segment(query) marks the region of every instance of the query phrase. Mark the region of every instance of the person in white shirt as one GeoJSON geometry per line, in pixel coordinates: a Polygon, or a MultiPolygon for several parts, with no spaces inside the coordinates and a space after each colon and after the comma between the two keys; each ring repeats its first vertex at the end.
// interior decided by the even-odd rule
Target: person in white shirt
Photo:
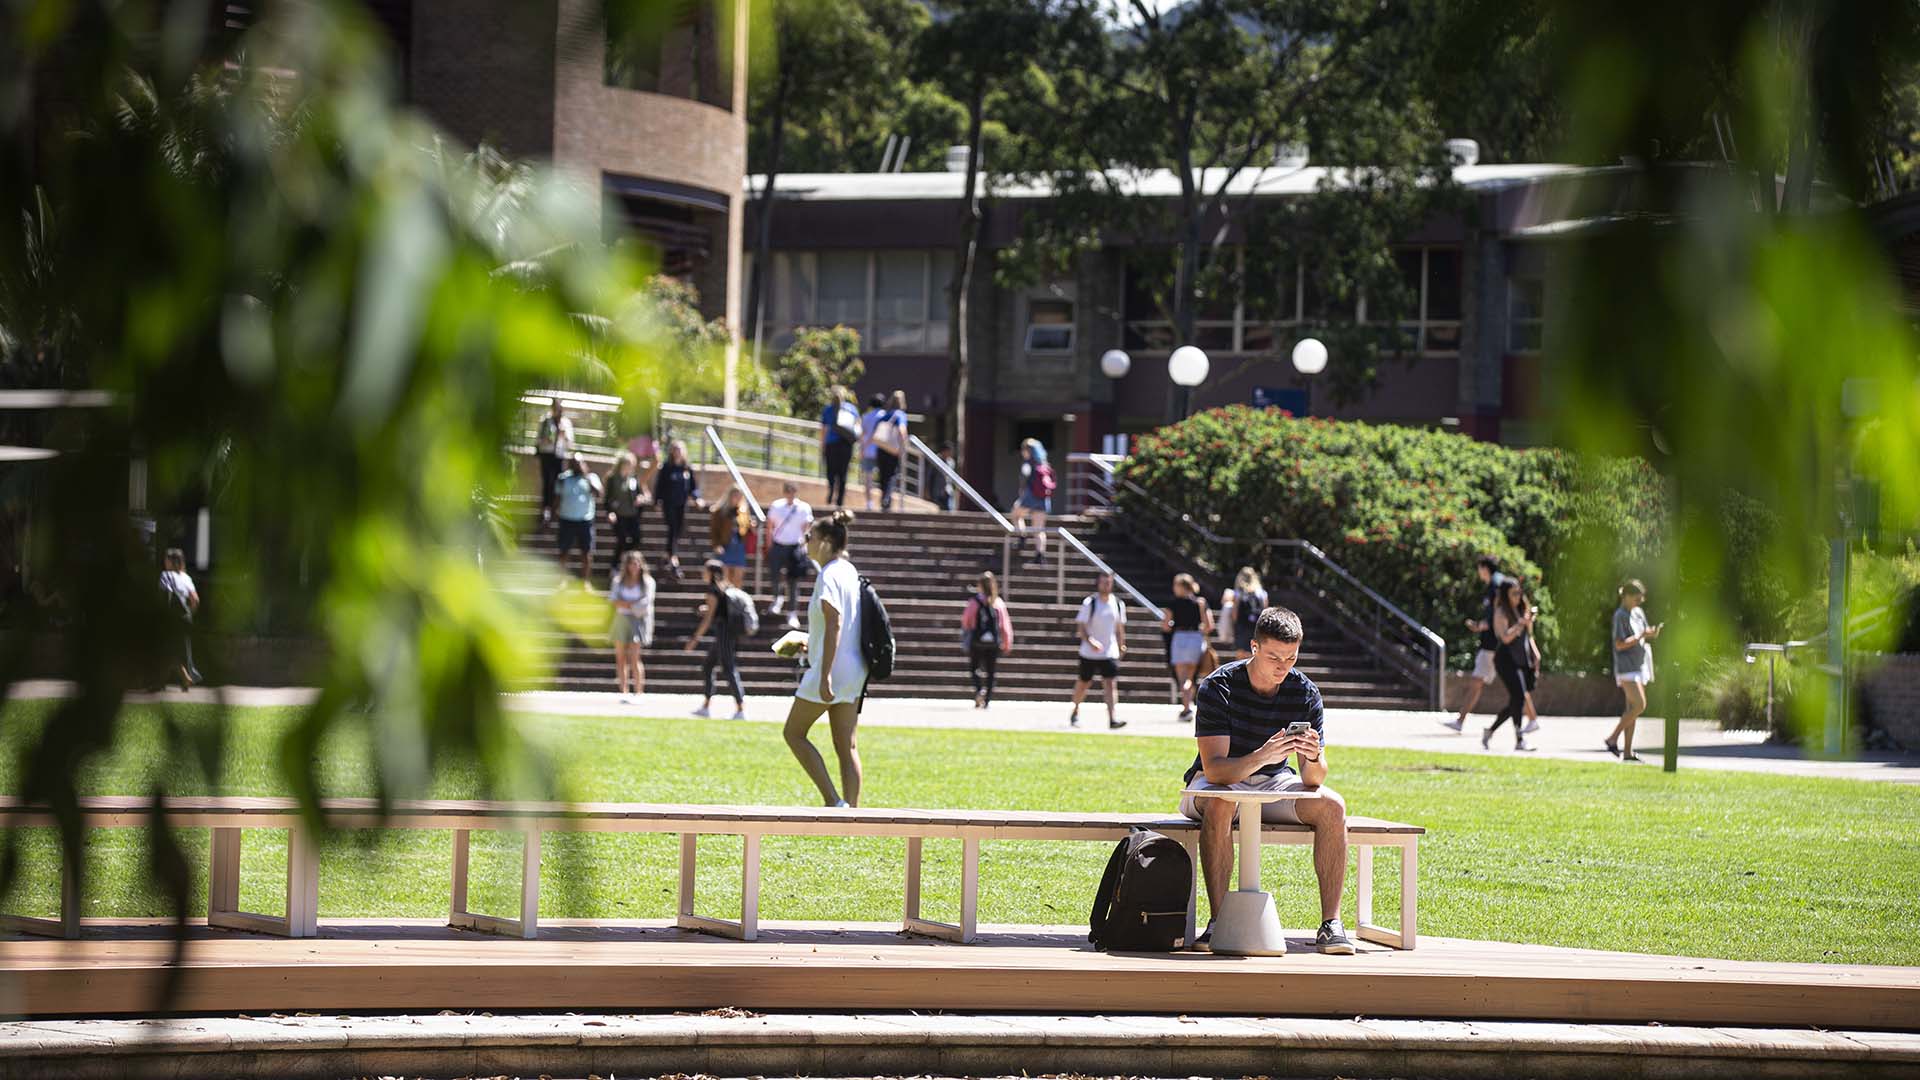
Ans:
{"type": "Polygon", "coordinates": [[[808,638],[804,648],[809,665],[796,693],[783,731],[787,744],[820,793],[826,806],[858,806],[863,770],[856,746],[857,712],[868,674],[863,650],[859,573],[845,555],[853,513],[838,509],[829,516],[815,521],[807,534],[807,556],[820,567],[808,608],[808,638]],[[807,737],[822,713],[828,716],[842,783],[837,791],[821,755],[807,737]]]}
{"type": "Polygon", "coordinates": [[[1079,670],[1073,693],[1073,710],[1070,716],[1070,726],[1079,726],[1079,709],[1094,677],[1104,678],[1104,691],[1110,729],[1119,729],[1127,724],[1116,716],[1118,695],[1117,678],[1119,661],[1125,653],[1125,606],[1113,592],[1113,576],[1104,572],[1097,577],[1096,593],[1085,598],[1075,618],[1079,647],[1079,670]]]}
{"type": "Polygon", "coordinates": [[[630,703],[629,680],[632,694],[643,694],[645,674],[642,655],[643,648],[652,644],[654,630],[655,582],[646,567],[642,553],[635,548],[622,554],[608,594],[614,612],[609,634],[615,649],[617,684],[622,703],[630,703]]]}
{"type": "Polygon", "coordinates": [[[180,548],[170,548],[165,552],[160,583],[175,617],[175,656],[167,671],[169,679],[177,675],[182,691],[203,680],[193,661],[191,646],[192,624],[201,601],[193,581],[186,571],[184,553],[180,548]]]}
{"type": "Polygon", "coordinates": [[[766,522],[771,542],[770,554],[776,595],[768,613],[776,616],[786,609],[788,627],[797,629],[799,621],[797,591],[801,580],[810,568],[805,549],[807,535],[815,518],[811,506],[799,498],[797,484],[790,481],[783,484],[783,497],[773,502],[767,510],[766,522]],[[785,575],[785,592],[781,593],[780,580],[785,575]]]}

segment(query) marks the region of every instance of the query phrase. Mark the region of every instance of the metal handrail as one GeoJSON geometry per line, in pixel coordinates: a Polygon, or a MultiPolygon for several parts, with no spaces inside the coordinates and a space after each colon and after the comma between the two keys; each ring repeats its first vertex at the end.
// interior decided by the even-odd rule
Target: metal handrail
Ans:
{"type": "Polygon", "coordinates": [[[977,507],[988,515],[1009,535],[1017,535],[1019,530],[987,500],[983,497],[955,470],[930,449],[917,435],[909,434],[908,443],[921,457],[923,462],[932,465],[942,473],[953,489],[962,493],[977,507]]]}
{"type": "MultiPolygon", "coordinates": [[[[800,428],[817,434],[821,425],[818,420],[759,413],[735,409],[731,410],[722,407],[673,403],[662,403],[659,407],[660,413],[677,412],[692,416],[709,417],[722,417],[739,420],[749,420],[800,428]]],[[[909,423],[920,423],[925,421],[925,415],[910,412],[905,415],[909,423]]],[[[859,409],[857,401],[854,406],[859,409]]]]}
{"type": "Polygon", "coordinates": [[[754,591],[759,592],[763,583],[765,554],[767,536],[764,530],[766,516],[726,447],[715,427],[710,424],[703,429],[737,488],[743,493],[744,499],[755,524],[762,529],[760,540],[755,546],[754,591]]]}
{"type": "MultiPolygon", "coordinates": [[[[1089,548],[1069,530],[1063,527],[1054,530],[1056,535],[1083,557],[1099,572],[1111,575],[1115,584],[1137,603],[1157,616],[1161,613],[1162,608],[1147,598],[1089,548]]],[[[1062,569],[1060,582],[1057,586],[1056,603],[1065,603],[1064,592],[1064,554],[1058,564],[1062,569]]]]}

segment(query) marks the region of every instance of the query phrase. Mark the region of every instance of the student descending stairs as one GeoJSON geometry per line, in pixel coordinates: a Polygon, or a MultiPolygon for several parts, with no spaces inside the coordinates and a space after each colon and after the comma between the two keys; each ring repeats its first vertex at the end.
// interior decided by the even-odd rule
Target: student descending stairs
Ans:
{"type": "MultiPolygon", "coordinates": [[[[873,685],[872,697],[970,698],[973,693],[960,640],[960,615],[981,570],[1002,571],[1002,530],[982,514],[857,512],[848,554],[886,602],[898,642],[899,663],[891,680],[873,685]]],[[[1015,650],[1000,661],[996,700],[1068,701],[1078,665],[1073,615],[1094,586],[1095,569],[1070,553],[1065,568],[1064,604],[1056,601],[1055,543],[1045,562],[1028,562],[1020,551],[1003,586],[1014,625],[1015,650]]],[[[690,513],[679,545],[686,577],[678,582],[658,569],[666,531],[658,510],[643,514],[641,545],[657,580],[654,646],[644,652],[647,691],[698,694],[702,651],[681,651],[697,622],[703,587],[699,568],[706,548],[706,516],[690,513]]],[[[1319,684],[1330,706],[1421,708],[1418,693],[1333,627],[1308,618],[1300,667],[1319,684]]],[[[1070,529],[1151,600],[1166,603],[1175,568],[1120,535],[1101,532],[1092,521],[1066,515],[1049,523],[1070,529]]],[[[1128,603],[1129,652],[1121,665],[1123,701],[1166,703],[1169,685],[1157,615],[1128,603]]],[[[552,632],[541,642],[555,664],[546,689],[613,691],[612,652],[602,628],[582,638],[552,632]]],[[[768,646],[786,629],[783,617],[762,618],[759,635],[740,649],[740,672],[748,694],[786,694],[795,686],[796,665],[773,655],[768,646]]],[[[535,532],[530,511],[520,540],[523,558],[552,561],[558,552],[553,531],[535,532]]],[[[613,534],[602,518],[597,528],[594,588],[604,595],[613,548],[613,534]]],[[[771,572],[757,591],[749,568],[747,585],[764,609],[774,595],[771,572]]],[[[508,587],[529,587],[538,578],[506,568],[501,577],[508,587]]],[[[800,591],[803,608],[811,583],[800,591]]]]}

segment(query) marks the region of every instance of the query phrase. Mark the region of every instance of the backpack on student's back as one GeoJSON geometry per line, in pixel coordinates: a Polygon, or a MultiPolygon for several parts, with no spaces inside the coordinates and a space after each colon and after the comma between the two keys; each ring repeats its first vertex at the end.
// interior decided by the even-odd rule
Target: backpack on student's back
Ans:
{"type": "Polygon", "coordinates": [[[867,665],[869,682],[887,679],[893,673],[895,661],[895,642],[888,613],[868,578],[862,574],[859,578],[859,592],[861,619],[861,648],[867,665]]]}
{"type": "Polygon", "coordinates": [[[736,637],[750,637],[758,633],[759,627],[759,618],[751,596],[738,587],[729,587],[724,591],[727,607],[726,616],[730,632],[736,637]]]}
{"type": "Polygon", "coordinates": [[[1188,905],[1193,895],[1194,875],[1192,860],[1184,846],[1167,836],[1144,828],[1135,828],[1116,846],[1103,875],[1090,916],[1089,941],[1098,949],[1109,951],[1164,952],[1185,948],[1188,905]]]}
{"type": "Polygon", "coordinates": [[[842,402],[835,411],[835,425],[837,433],[848,442],[857,441],[860,435],[860,420],[858,411],[850,404],[842,402]]]}
{"type": "Polygon", "coordinates": [[[1042,462],[1033,468],[1031,485],[1033,493],[1037,498],[1050,498],[1056,490],[1057,484],[1054,472],[1049,464],[1042,462]]]}

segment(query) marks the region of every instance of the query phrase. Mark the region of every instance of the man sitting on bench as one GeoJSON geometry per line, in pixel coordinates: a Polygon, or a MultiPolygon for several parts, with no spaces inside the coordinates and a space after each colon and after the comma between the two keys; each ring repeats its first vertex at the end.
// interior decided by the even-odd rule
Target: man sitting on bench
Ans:
{"type": "MultiPolygon", "coordinates": [[[[1288,608],[1268,607],[1260,613],[1253,632],[1251,658],[1222,665],[1202,681],[1196,691],[1198,753],[1185,778],[1188,787],[1260,791],[1314,791],[1317,797],[1263,803],[1263,822],[1307,825],[1314,830],[1314,864],[1319,883],[1323,921],[1316,936],[1320,952],[1349,955],[1356,951],[1338,916],[1347,867],[1346,809],[1341,796],[1323,785],[1328,772],[1323,743],[1324,709],[1318,687],[1295,668],[1303,636],[1300,618],[1288,608]],[[1298,754],[1298,771],[1288,764],[1288,756],[1298,754]]],[[[1200,823],[1200,859],[1210,906],[1216,913],[1228,888],[1234,857],[1232,830],[1238,804],[1230,800],[1186,795],[1180,805],[1181,814],[1200,823]]],[[[1194,943],[1200,950],[1210,950],[1212,924],[1194,943]]]]}

